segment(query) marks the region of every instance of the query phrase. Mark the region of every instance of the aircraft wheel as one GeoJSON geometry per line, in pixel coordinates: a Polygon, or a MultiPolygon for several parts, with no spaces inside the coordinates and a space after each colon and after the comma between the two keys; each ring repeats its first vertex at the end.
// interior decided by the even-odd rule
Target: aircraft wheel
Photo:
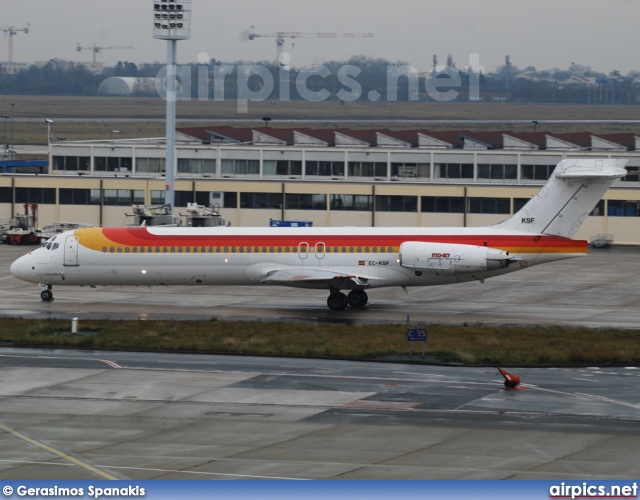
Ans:
{"type": "Polygon", "coordinates": [[[349,305],[354,308],[361,308],[365,306],[368,301],[368,297],[365,291],[361,290],[354,290],[349,293],[348,298],[349,305]]]}
{"type": "Polygon", "coordinates": [[[348,302],[347,296],[343,293],[334,293],[336,294],[331,294],[327,300],[327,304],[329,308],[333,311],[340,311],[346,309],[348,302]]]}
{"type": "Polygon", "coordinates": [[[52,301],[53,299],[53,294],[51,290],[45,290],[41,292],[41,299],[44,301],[52,301]]]}

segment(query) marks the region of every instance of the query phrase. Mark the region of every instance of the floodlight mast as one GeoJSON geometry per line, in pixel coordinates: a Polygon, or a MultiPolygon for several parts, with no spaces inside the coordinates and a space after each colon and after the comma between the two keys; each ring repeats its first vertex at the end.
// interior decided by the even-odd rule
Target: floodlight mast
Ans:
{"type": "Polygon", "coordinates": [[[175,142],[176,116],[176,104],[178,91],[177,76],[177,41],[191,38],[190,32],[191,24],[191,0],[154,0],[154,38],[158,39],[167,40],[166,94],[166,147],[165,166],[166,180],[165,203],[170,206],[170,213],[173,214],[175,199],[176,149],[175,142]]]}

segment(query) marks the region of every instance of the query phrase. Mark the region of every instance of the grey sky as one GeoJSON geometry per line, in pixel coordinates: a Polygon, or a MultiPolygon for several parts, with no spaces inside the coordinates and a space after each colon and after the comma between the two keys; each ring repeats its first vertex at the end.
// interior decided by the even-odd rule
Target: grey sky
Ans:
{"type": "MultiPolygon", "coordinates": [[[[509,53],[513,64],[522,67],[533,65],[539,69],[566,68],[573,62],[604,72],[640,70],[639,39],[640,0],[395,0],[237,0],[233,1],[193,0],[192,39],[179,43],[179,63],[193,62],[201,51],[223,61],[275,59],[275,41],[270,38],[241,43],[238,34],[254,25],[259,33],[282,31],[325,32],[374,32],[374,39],[300,39],[296,41],[292,64],[297,67],[362,54],[394,61],[403,60],[423,71],[430,67],[433,54],[437,54],[441,64],[450,53],[459,68],[469,63],[469,53],[480,53],[480,62],[487,72],[504,63],[504,56],[509,53]]],[[[107,50],[97,59],[111,65],[120,60],[139,62],[165,61],[165,42],[152,39],[152,0],[0,0],[2,18],[0,25],[22,27],[31,24],[29,33],[15,36],[14,61],[31,63],[55,58],[86,62],[91,59],[90,51],[76,52],[76,42],[89,47],[94,41],[102,45],[134,46],[135,50],[107,50]]],[[[0,34],[0,60],[7,60],[8,41],[0,34]]],[[[289,40],[285,49],[292,50],[289,40]]]]}

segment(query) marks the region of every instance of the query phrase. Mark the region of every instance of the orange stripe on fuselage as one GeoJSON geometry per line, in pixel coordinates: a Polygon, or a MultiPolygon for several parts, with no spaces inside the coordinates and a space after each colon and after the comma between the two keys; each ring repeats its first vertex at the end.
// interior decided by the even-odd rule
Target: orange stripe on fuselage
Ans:
{"type": "Polygon", "coordinates": [[[97,251],[114,246],[166,246],[263,247],[296,247],[303,242],[308,243],[312,249],[318,242],[331,247],[379,247],[393,247],[394,252],[398,251],[401,244],[407,241],[415,241],[448,244],[461,244],[490,247],[504,250],[514,254],[563,253],[587,253],[588,245],[587,241],[575,240],[554,236],[528,235],[419,235],[415,234],[399,235],[284,235],[269,234],[253,235],[177,235],[152,235],[146,227],[131,227],[129,228],[96,228],[75,230],[75,234],[79,236],[81,245],[97,251]]]}

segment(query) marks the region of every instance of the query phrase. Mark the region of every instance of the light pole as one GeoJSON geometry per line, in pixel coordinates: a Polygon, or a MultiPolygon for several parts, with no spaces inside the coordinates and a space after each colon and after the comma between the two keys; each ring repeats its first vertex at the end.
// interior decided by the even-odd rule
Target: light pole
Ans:
{"type": "Polygon", "coordinates": [[[47,143],[50,150],[51,142],[51,125],[54,123],[53,120],[49,119],[45,119],[45,123],[47,124],[47,135],[48,141],[47,143]]]}
{"type": "MultiPolygon", "coordinates": [[[[52,161],[51,138],[51,125],[53,124],[53,120],[49,119],[45,119],[45,123],[47,124],[47,135],[48,157],[48,165],[51,166],[52,161]]],[[[50,168],[49,166],[50,170],[51,172],[51,167],[50,168]]]]}
{"type": "Polygon", "coordinates": [[[9,147],[7,140],[7,122],[10,117],[9,115],[4,115],[4,153],[6,157],[9,147]]]}
{"type": "Polygon", "coordinates": [[[167,41],[166,94],[166,155],[165,159],[166,181],[166,189],[165,204],[169,205],[171,214],[173,214],[173,206],[175,202],[175,190],[174,183],[176,168],[175,134],[177,90],[177,41],[190,39],[191,9],[191,0],[154,0],[154,27],[153,34],[154,38],[167,41]]]}
{"type": "Polygon", "coordinates": [[[15,157],[14,144],[14,111],[15,103],[11,102],[11,145],[9,150],[10,152],[10,160],[14,161],[15,157]]]}

